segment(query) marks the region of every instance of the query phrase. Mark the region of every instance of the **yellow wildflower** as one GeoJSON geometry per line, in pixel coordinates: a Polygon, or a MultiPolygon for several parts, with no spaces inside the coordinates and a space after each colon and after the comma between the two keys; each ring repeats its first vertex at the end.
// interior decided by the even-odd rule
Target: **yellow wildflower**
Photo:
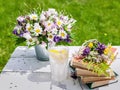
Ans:
{"type": "Polygon", "coordinates": [[[108,45],[109,50],[111,48],[113,47],[110,45],[108,45]]]}
{"type": "Polygon", "coordinates": [[[104,54],[108,54],[109,52],[109,48],[107,48],[104,50],[104,54]]]}
{"type": "Polygon", "coordinates": [[[110,58],[111,58],[113,61],[115,57],[113,53],[110,58]]]}
{"type": "Polygon", "coordinates": [[[88,45],[88,47],[92,48],[93,47],[93,43],[90,42],[88,45]]]}

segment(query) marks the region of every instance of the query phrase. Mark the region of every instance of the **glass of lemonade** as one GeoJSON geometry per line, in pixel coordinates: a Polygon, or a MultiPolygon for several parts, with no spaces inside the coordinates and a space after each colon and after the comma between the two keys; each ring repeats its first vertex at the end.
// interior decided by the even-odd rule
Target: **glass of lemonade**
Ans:
{"type": "Polygon", "coordinates": [[[57,47],[52,47],[48,50],[49,52],[50,61],[51,67],[51,75],[52,81],[62,82],[63,81],[67,78],[68,70],[68,56],[69,52],[68,47],[62,46],[55,46],[57,47]]]}

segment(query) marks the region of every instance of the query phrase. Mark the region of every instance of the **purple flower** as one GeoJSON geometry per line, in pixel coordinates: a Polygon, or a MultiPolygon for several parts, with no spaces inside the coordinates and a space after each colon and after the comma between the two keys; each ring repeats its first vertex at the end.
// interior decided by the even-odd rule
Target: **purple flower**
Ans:
{"type": "Polygon", "coordinates": [[[16,36],[22,37],[24,33],[21,31],[16,30],[18,29],[14,29],[13,32],[13,34],[18,35],[16,36]]]}
{"type": "Polygon", "coordinates": [[[13,35],[14,34],[17,36],[22,37],[24,33],[28,32],[26,31],[27,30],[23,31],[21,25],[20,27],[19,25],[15,27],[13,31],[13,35]]]}
{"type": "Polygon", "coordinates": [[[13,34],[17,35],[18,33],[17,34],[17,29],[14,29],[13,32],[13,34]]]}
{"type": "Polygon", "coordinates": [[[87,47],[83,50],[83,54],[81,55],[86,56],[90,53],[90,48],[88,47],[87,47]]]}
{"type": "Polygon", "coordinates": [[[97,50],[100,55],[103,54],[103,53],[105,49],[105,45],[100,43],[98,43],[98,46],[96,50],[97,50]]]}
{"type": "Polygon", "coordinates": [[[63,41],[70,42],[71,42],[70,35],[67,35],[67,38],[63,41]]]}
{"type": "Polygon", "coordinates": [[[17,19],[19,25],[21,25],[21,26],[26,24],[27,22],[25,18],[26,17],[21,16],[20,15],[17,19]]]}
{"type": "Polygon", "coordinates": [[[57,42],[61,41],[61,38],[59,36],[55,36],[53,40],[55,41],[53,42],[57,42]]]}

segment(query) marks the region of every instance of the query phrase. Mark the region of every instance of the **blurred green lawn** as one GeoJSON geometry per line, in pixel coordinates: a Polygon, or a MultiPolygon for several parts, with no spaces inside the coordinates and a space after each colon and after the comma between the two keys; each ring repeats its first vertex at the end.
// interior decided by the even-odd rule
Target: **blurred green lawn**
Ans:
{"type": "Polygon", "coordinates": [[[17,17],[21,15],[25,15],[26,13],[31,11],[35,8],[42,7],[40,8],[46,10],[49,8],[54,8],[58,10],[59,11],[63,10],[67,13],[72,15],[77,21],[77,22],[74,27],[72,33],[74,40],[70,45],[80,45],[86,40],[90,39],[95,38],[102,42],[107,44],[107,43],[111,42],[114,45],[120,45],[120,0],[0,0],[0,70],[2,70],[2,69],[7,62],[10,57],[11,54],[16,47],[20,45],[26,45],[24,44],[15,44],[15,37],[12,33],[12,31],[15,25],[16,19],[17,17]]]}

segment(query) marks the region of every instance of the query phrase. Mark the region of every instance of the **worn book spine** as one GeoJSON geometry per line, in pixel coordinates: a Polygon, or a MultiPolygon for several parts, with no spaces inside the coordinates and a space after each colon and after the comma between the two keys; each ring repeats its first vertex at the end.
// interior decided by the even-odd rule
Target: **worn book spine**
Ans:
{"type": "MultiPolygon", "coordinates": [[[[80,77],[81,76],[86,76],[99,77],[106,77],[106,75],[102,74],[104,75],[99,75],[96,73],[85,69],[79,68],[74,69],[76,70],[76,75],[80,77]]],[[[112,74],[110,70],[109,72],[107,72],[109,76],[112,76],[113,72],[112,74]]]]}
{"type": "Polygon", "coordinates": [[[109,69],[109,76],[102,77],[98,76],[99,77],[95,76],[81,76],[81,81],[82,79],[83,83],[88,83],[92,82],[105,80],[109,80],[115,77],[115,74],[112,69],[109,69]]]}
{"type": "Polygon", "coordinates": [[[88,69],[86,64],[83,64],[82,60],[80,61],[79,61],[74,58],[71,60],[71,66],[75,68],[80,68],[88,70],[86,69],[88,69]]]}
{"type": "MultiPolygon", "coordinates": [[[[110,80],[112,77],[88,77],[87,76],[85,77],[83,76],[83,77],[81,77],[81,79],[83,83],[92,83],[92,82],[96,82],[96,81],[110,80]]],[[[113,76],[113,77],[115,77],[113,76]]]]}
{"type": "Polygon", "coordinates": [[[118,82],[117,78],[113,77],[115,78],[113,78],[110,80],[99,81],[91,83],[86,84],[88,87],[92,89],[98,87],[110,84],[118,82]]]}

